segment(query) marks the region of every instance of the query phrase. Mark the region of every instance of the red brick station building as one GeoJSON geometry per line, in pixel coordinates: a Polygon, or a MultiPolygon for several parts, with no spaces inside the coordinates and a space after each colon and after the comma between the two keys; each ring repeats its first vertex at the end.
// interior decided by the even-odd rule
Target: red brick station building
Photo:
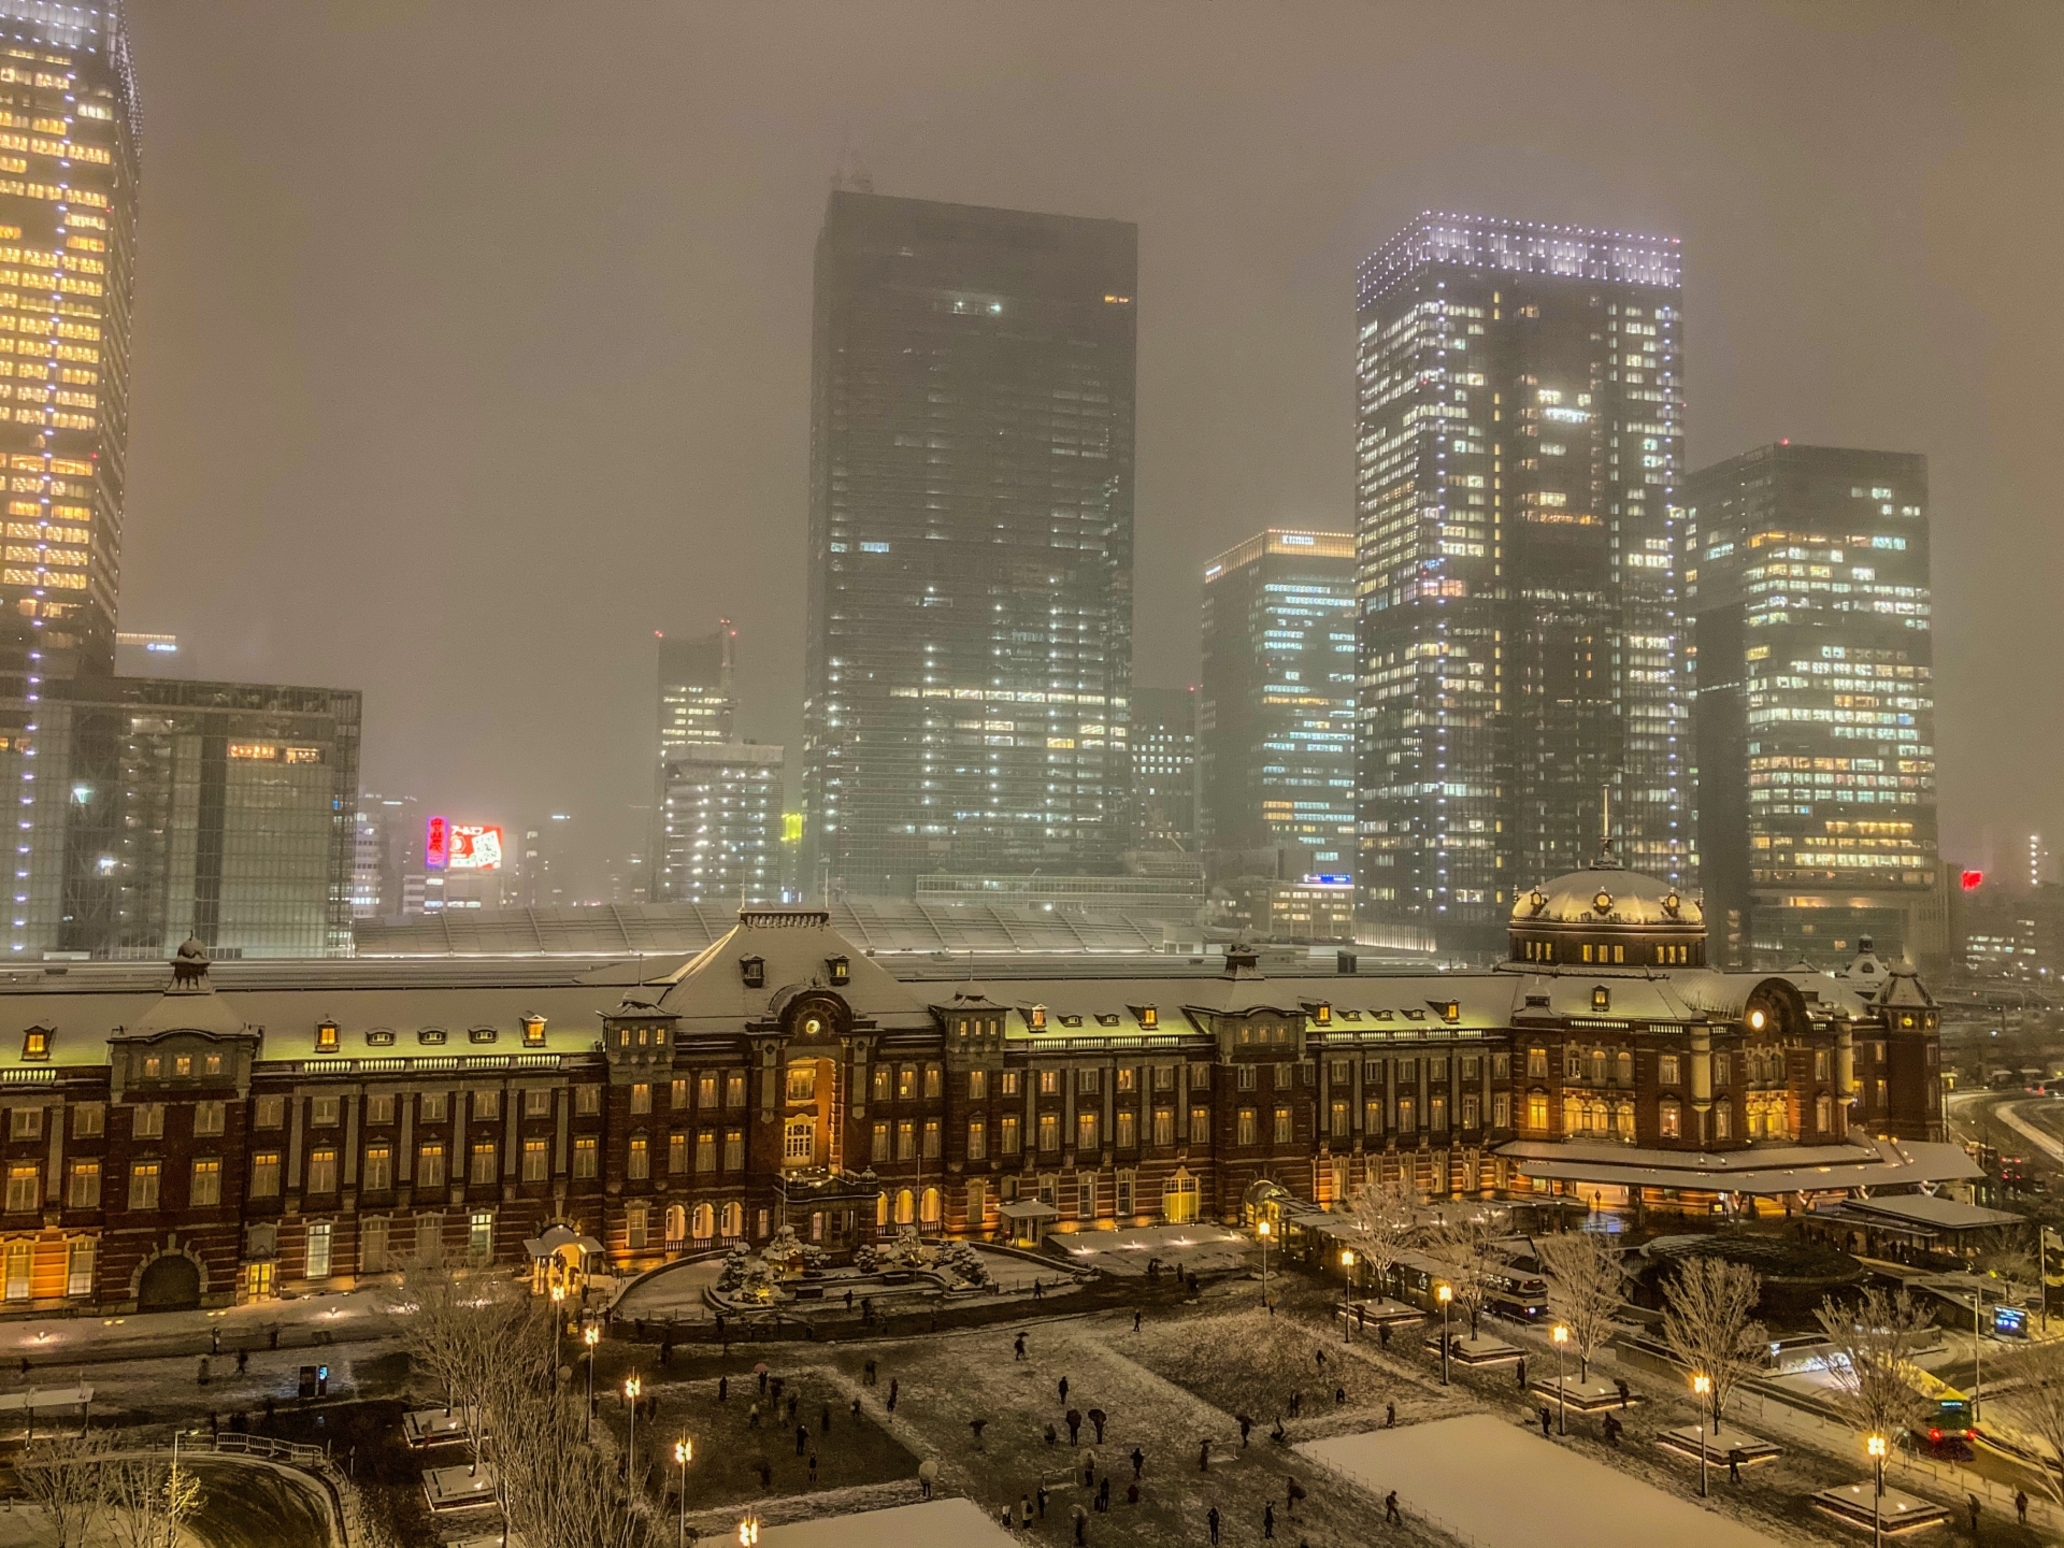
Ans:
{"type": "Polygon", "coordinates": [[[6,1192],[0,1223],[0,1314],[102,1313],[236,1302],[365,1284],[430,1254],[522,1268],[546,1232],[600,1243],[588,1266],[624,1273],[790,1228],[836,1255],[907,1224],[948,1236],[1020,1236],[1100,1226],[1237,1219],[1245,1191],[1262,1178],[1323,1207],[1377,1176],[1411,1175],[1430,1195],[1571,1196],[1608,1208],[1741,1209],[1954,1182],[1976,1171],[1942,1136],[1937,1009],[1913,973],[1865,953],[1838,972],[1729,973],[1706,969],[1700,903],[1606,861],[1522,895],[1511,916],[1511,960],[1490,972],[1374,972],[1263,976],[1253,952],[1189,959],[868,957],[811,910],[746,910],[731,933],[692,959],[492,958],[211,963],[191,942],[171,964],[21,963],[0,981],[0,1099],[6,1192]]]}

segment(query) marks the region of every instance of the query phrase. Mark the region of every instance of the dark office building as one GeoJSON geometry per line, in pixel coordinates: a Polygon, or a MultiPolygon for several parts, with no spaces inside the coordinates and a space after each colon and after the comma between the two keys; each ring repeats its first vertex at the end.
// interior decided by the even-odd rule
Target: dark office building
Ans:
{"type": "Polygon", "coordinates": [[[1133,761],[1134,841],[1136,848],[1189,851],[1196,847],[1197,775],[1196,756],[1197,688],[1136,688],[1132,692],[1130,742],[1133,761]]]}
{"type": "Polygon", "coordinates": [[[1207,847],[1221,852],[1295,848],[1321,874],[1350,872],[1355,860],[1355,541],[1351,534],[1268,529],[1218,556],[1204,571],[1200,708],[1200,776],[1207,847]]]}
{"type": "MultiPolygon", "coordinates": [[[[37,779],[48,779],[47,730],[39,713],[51,683],[85,672],[113,671],[129,406],[130,342],[139,188],[138,99],[120,7],[68,7],[37,0],[0,0],[0,112],[15,129],[0,165],[1,331],[9,365],[0,389],[0,460],[6,464],[5,566],[0,566],[0,788],[28,809],[44,799],[37,779]]],[[[50,831],[31,819],[15,849],[5,951],[32,955],[50,944],[61,888],[62,854],[41,846],[50,831]]]]}
{"type": "Polygon", "coordinates": [[[1412,928],[1459,948],[1492,946],[1524,878],[1569,872],[1597,853],[1601,787],[1611,787],[1619,853],[1629,866],[1682,885],[1694,872],[1673,508],[1683,433],[1679,251],[1677,240],[1470,216],[1424,214],[1361,265],[1358,275],[1359,892],[1369,921],[1412,928]]]}
{"type": "Polygon", "coordinates": [[[664,763],[685,747],[732,741],[736,709],[734,677],[737,632],[727,618],[715,631],[699,636],[661,637],[658,642],[658,712],[660,761],[664,763]]]}
{"type": "Polygon", "coordinates": [[[277,957],[349,955],[358,797],[360,696],[356,691],[164,679],[80,678],[54,684],[45,704],[37,821],[60,829],[64,862],[56,950],[102,957],[162,957],[192,935],[217,954],[277,957]]]}
{"type": "Polygon", "coordinates": [[[1714,953],[1722,962],[1743,967],[1845,961],[1868,935],[1880,954],[1942,968],[1949,944],[1937,848],[1927,465],[1920,455],[1781,444],[1761,448],[1692,474],[1685,486],[1687,608],[1695,627],[1699,846],[1714,953]]]}
{"type": "Polygon", "coordinates": [[[832,192],[816,254],[804,783],[806,817],[804,887],[813,893],[907,894],[918,874],[1115,873],[1129,836],[1128,698],[1131,658],[1136,228],[1126,223],[944,204],[840,190],[832,192]]]}

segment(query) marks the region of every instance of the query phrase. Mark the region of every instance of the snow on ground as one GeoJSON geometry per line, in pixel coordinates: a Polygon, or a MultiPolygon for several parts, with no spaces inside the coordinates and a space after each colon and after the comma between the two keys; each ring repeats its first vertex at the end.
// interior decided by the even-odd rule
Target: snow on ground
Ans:
{"type": "Polygon", "coordinates": [[[629,1286],[615,1304],[614,1313],[619,1320],[641,1318],[659,1321],[709,1321],[712,1315],[703,1298],[705,1291],[715,1285],[723,1270],[723,1258],[711,1258],[670,1267],[645,1276],[629,1286]]]}
{"type": "Polygon", "coordinates": [[[1176,1265],[1199,1274],[1217,1274],[1242,1268],[1254,1246],[1247,1237],[1208,1222],[1183,1226],[1164,1226],[1138,1229],[1087,1231],[1058,1235],[1050,1239],[1074,1261],[1119,1276],[1145,1276],[1149,1259],[1158,1258],[1164,1273],[1176,1265]]]}
{"type": "Polygon", "coordinates": [[[971,1501],[957,1497],[766,1528],[759,1539],[765,1548],[994,1548],[1017,1544],[1017,1540],[971,1501]]]}
{"type": "Polygon", "coordinates": [[[1479,1413],[1405,1428],[1339,1436],[1303,1444],[1296,1449],[1353,1477],[1378,1499],[1394,1488],[1407,1515],[1431,1519],[1490,1548],[1651,1548],[1664,1541],[1676,1548],[1765,1548],[1771,1540],[1724,1516],[1668,1494],[1496,1417],[1479,1413]]]}

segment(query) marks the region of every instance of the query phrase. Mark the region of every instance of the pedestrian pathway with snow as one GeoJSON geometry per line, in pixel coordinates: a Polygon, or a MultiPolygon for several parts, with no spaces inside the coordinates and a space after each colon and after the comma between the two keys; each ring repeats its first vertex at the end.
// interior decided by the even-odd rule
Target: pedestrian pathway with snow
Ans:
{"type": "Polygon", "coordinates": [[[1355,1480],[1377,1500],[1395,1490],[1407,1518],[1429,1519],[1488,1548],[1656,1548],[1766,1548],[1772,1540],[1716,1511],[1701,1508],[1494,1416],[1475,1414],[1407,1427],[1339,1436],[1302,1444],[1297,1450],[1355,1480]]]}

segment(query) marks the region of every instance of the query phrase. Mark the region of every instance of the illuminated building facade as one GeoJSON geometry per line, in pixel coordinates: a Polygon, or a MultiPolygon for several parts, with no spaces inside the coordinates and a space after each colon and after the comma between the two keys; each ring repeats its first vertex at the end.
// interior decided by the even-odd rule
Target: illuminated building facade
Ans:
{"type": "Polygon", "coordinates": [[[688,746],[732,741],[736,709],[734,678],[737,631],[728,620],[721,620],[717,630],[702,636],[659,639],[659,746],[661,762],[688,746]]]}
{"type": "Polygon", "coordinates": [[[1309,852],[1313,870],[1331,876],[1350,872],[1355,858],[1355,541],[1351,534],[1269,529],[1218,556],[1204,571],[1199,756],[1206,845],[1220,851],[1294,847],[1309,852]]]}
{"type": "Polygon", "coordinates": [[[57,830],[37,835],[65,856],[53,948],[69,955],[160,958],[190,936],[217,953],[258,957],[349,955],[358,848],[360,696],[354,691],[149,678],[81,678],[49,684],[41,708],[45,724],[39,780],[57,799],[36,811],[57,830]]]}
{"type": "Polygon", "coordinates": [[[1133,762],[1134,843],[1138,848],[1193,850],[1196,844],[1196,733],[1198,692],[1196,688],[1158,689],[1135,687],[1131,697],[1131,750],[1133,762]]]}
{"type": "Polygon", "coordinates": [[[1620,852],[1630,865],[1683,884],[1694,872],[1674,510],[1683,424],[1679,250],[1676,239],[1458,215],[1423,214],[1358,269],[1358,505],[1360,894],[1368,921],[1416,927],[1446,945],[1489,949],[1520,879],[1570,871],[1596,847],[1600,786],[1614,787],[1620,852]]]}
{"type": "Polygon", "coordinates": [[[1947,912],[1937,848],[1927,468],[1920,455],[1779,443],[1700,470],[1685,482],[1686,594],[1695,620],[1700,853],[1717,954],[1742,967],[1840,959],[1869,937],[1880,952],[1938,969],[1948,962],[1947,912]]]}
{"type": "Polygon", "coordinates": [[[32,954],[53,945],[65,858],[50,842],[62,829],[62,797],[36,763],[48,740],[40,709],[50,684],[79,674],[112,672],[124,496],[139,167],[140,109],[119,6],[66,6],[39,0],[0,0],[0,459],[6,463],[6,531],[0,566],[0,787],[16,792],[20,809],[4,940],[9,953],[32,954]]]}
{"type": "Polygon", "coordinates": [[[728,742],[683,746],[662,765],[661,820],[662,840],[658,855],[658,901],[762,905],[781,901],[781,856],[784,749],[777,745],[728,742]]]}
{"type": "Polygon", "coordinates": [[[516,1268],[550,1225],[594,1236],[617,1274],[791,1230],[836,1259],[912,1225],[928,1235],[1020,1240],[1037,1231],[1239,1221],[1248,1189],[1268,1180],[1302,1208],[1338,1206],[1367,1181],[1409,1179],[1431,1197],[1557,1198],[1710,1216],[1958,1181],[1979,1169],[1941,1134],[1938,1010],[1917,978],[1864,956],[1835,973],[1729,974],[1676,964],[1700,939],[1695,905],[1658,880],[1611,869],[1546,881],[1513,912],[1508,962],[1495,971],[1398,974],[1268,974],[1238,948],[1200,969],[1151,952],[1081,971],[1038,959],[869,955],[814,910],[740,910],[734,930],[692,959],[589,958],[576,974],[549,958],[217,964],[183,947],[170,985],[162,963],[94,963],[0,980],[1,1314],[172,1309],[387,1284],[413,1263],[450,1257],[516,1268]]]}
{"type": "Polygon", "coordinates": [[[1130,839],[1129,687],[1131,670],[1136,228],[1126,223],[927,202],[837,189],[831,195],[816,254],[804,764],[804,887],[816,895],[908,895],[914,878],[931,872],[1113,874],[1130,839]]]}

